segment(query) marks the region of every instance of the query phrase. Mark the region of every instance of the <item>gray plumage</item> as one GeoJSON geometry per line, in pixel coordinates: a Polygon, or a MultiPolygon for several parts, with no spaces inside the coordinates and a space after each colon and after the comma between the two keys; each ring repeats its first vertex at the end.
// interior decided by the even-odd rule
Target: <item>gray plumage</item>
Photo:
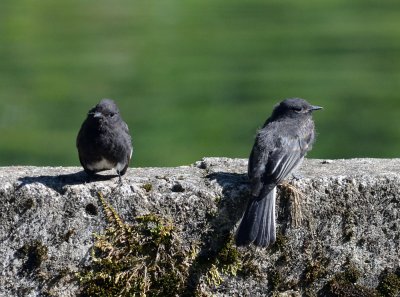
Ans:
{"type": "Polygon", "coordinates": [[[252,151],[249,160],[248,169],[248,173],[251,183],[251,197],[237,232],[236,237],[236,243],[238,246],[247,245],[251,243],[263,247],[267,246],[274,242],[276,238],[275,223],[275,212],[276,186],[280,183],[293,171],[300,165],[307,152],[311,149],[315,136],[314,123],[312,119],[312,111],[321,109],[321,107],[310,105],[307,101],[297,98],[284,100],[275,107],[270,118],[268,118],[263,127],[258,131],[252,151]]]}
{"type": "Polygon", "coordinates": [[[77,146],[80,162],[86,172],[90,175],[103,170],[115,169],[120,177],[127,171],[132,154],[132,148],[131,137],[129,133],[128,125],[123,121],[120,115],[119,110],[113,100],[107,99],[103,99],[94,107],[89,111],[87,117],[81,127],[77,137],[77,146]]]}

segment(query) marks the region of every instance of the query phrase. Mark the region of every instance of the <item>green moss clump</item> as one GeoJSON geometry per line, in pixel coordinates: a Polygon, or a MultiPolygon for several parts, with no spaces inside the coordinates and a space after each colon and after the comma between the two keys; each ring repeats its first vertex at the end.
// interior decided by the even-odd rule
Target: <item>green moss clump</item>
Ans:
{"type": "Polygon", "coordinates": [[[328,283],[327,294],[324,294],[324,296],[331,296],[338,297],[342,296],[353,297],[378,297],[378,296],[375,290],[368,288],[355,284],[353,284],[339,277],[340,278],[336,277],[333,279],[328,283]]]}
{"type": "Polygon", "coordinates": [[[142,188],[147,192],[150,192],[152,189],[152,184],[148,183],[147,183],[143,185],[142,184],[142,188]]]}
{"type": "Polygon", "coordinates": [[[244,278],[249,277],[261,278],[261,272],[259,266],[255,264],[254,259],[254,254],[251,250],[244,253],[240,253],[236,247],[234,237],[230,234],[227,238],[219,252],[215,260],[215,264],[221,273],[231,276],[235,276],[239,275],[244,278]]]}
{"type": "Polygon", "coordinates": [[[223,284],[225,277],[227,276],[254,277],[258,278],[261,275],[259,267],[254,262],[254,254],[249,251],[242,253],[241,254],[235,245],[233,235],[229,233],[215,237],[218,243],[212,247],[209,245],[204,246],[201,251],[197,253],[196,258],[190,269],[192,272],[192,276],[195,276],[194,279],[189,280],[189,285],[183,296],[193,296],[200,297],[213,296],[211,291],[223,284]]]}
{"type": "Polygon", "coordinates": [[[394,297],[399,296],[400,290],[400,276],[398,272],[394,273],[386,270],[381,274],[380,282],[376,289],[369,288],[356,284],[356,283],[362,274],[352,263],[348,263],[345,271],[337,274],[330,280],[320,293],[324,296],[330,296],[328,297],[337,296],[362,297],[384,297],[382,296],[394,297]]]}
{"type": "Polygon", "coordinates": [[[381,280],[377,288],[378,292],[384,296],[394,297],[399,295],[400,291],[400,275],[394,274],[396,273],[385,272],[381,278],[381,280]]]}
{"type": "Polygon", "coordinates": [[[354,264],[349,263],[346,270],[345,271],[343,276],[347,281],[352,283],[356,283],[362,274],[361,273],[354,265],[354,264]]]}
{"type": "MultiPolygon", "coordinates": [[[[211,265],[206,274],[206,275],[205,279],[208,285],[217,287],[220,286],[223,281],[223,279],[220,272],[218,268],[215,264],[211,264],[211,265]]],[[[198,294],[201,293],[207,293],[199,287],[198,289],[197,287],[198,294]]]]}
{"type": "Polygon", "coordinates": [[[171,223],[154,214],[138,217],[136,224],[130,224],[124,223],[113,208],[105,200],[99,192],[99,198],[103,206],[108,225],[104,233],[95,235],[95,241],[91,253],[92,264],[78,275],[81,287],[80,296],[176,296],[182,292],[188,273],[188,268],[191,262],[192,250],[183,248],[175,228],[171,223]]]}
{"type": "Polygon", "coordinates": [[[239,273],[243,275],[258,271],[256,265],[244,254],[240,254],[235,245],[233,236],[229,234],[222,235],[218,238],[218,245],[213,247],[209,246],[203,247],[201,253],[198,244],[186,247],[182,244],[175,226],[169,221],[155,214],[149,214],[137,217],[135,224],[128,224],[122,221],[118,214],[105,200],[99,192],[99,198],[103,208],[108,225],[103,234],[96,234],[94,244],[91,253],[91,264],[77,275],[81,287],[79,296],[103,297],[110,296],[141,296],[209,296],[209,287],[216,288],[224,282],[224,275],[235,276],[239,273]]]}
{"type": "Polygon", "coordinates": [[[281,233],[277,233],[275,242],[274,243],[270,248],[270,253],[275,253],[280,252],[280,256],[277,262],[276,263],[277,265],[282,266],[286,265],[289,260],[291,259],[290,252],[291,254],[290,249],[287,248],[287,244],[288,240],[287,236],[286,236],[281,233]]]}
{"type": "Polygon", "coordinates": [[[238,271],[238,275],[242,276],[243,278],[252,277],[259,280],[262,280],[262,274],[259,265],[257,265],[253,258],[253,255],[245,254],[246,255],[241,255],[241,262],[242,262],[240,270],[238,271]]]}
{"type": "Polygon", "coordinates": [[[274,243],[271,247],[271,252],[274,253],[279,251],[283,251],[285,254],[285,247],[287,243],[288,239],[286,236],[281,233],[277,233],[275,242],[274,243]]]}
{"type": "Polygon", "coordinates": [[[324,296],[333,296],[364,297],[378,297],[376,290],[372,289],[356,284],[357,280],[361,276],[361,272],[357,270],[355,266],[351,264],[348,264],[347,268],[344,272],[336,274],[328,283],[324,290],[324,296]]]}
{"type": "Polygon", "coordinates": [[[215,257],[207,258],[202,259],[200,264],[197,270],[205,272],[207,284],[212,286],[217,287],[222,284],[223,280],[223,275],[234,276],[238,275],[245,276],[243,275],[249,276],[248,271],[251,267],[254,270],[256,270],[252,265],[251,261],[241,255],[235,245],[233,236],[229,234],[223,242],[221,247],[215,257]],[[203,267],[206,267],[206,270],[204,271],[203,267]]]}
{"type": "Polygon", "coordinates": [[[276,270],[272,270],[268,275],[268,282],[272,291],[278,291],[281,287],[283,282],[283,278],[281,273],[280,272],[276,270]]]}
{"type": "Polygon", "coordinates": [[[310,284],[314,282],[316,280],[326,275],[326,267],[318,260],[314,261],[310,261],[307,265],[304,271],[304,280],[306,284],[310,284]]]}
{"type": "Polygon", "coordinates": [[[223,247],[218,254],[217,259],[217,264],[221,269],[222,272],[229,275],[236,276],[238,271],[242,268],[242,262],[240,258],[240,255],[237,249],[234,245],[234,241],[232,236],[229,236],[229,237],[226,243],[223,247]]]}
{"type": "Polygon", "coordinates": [[[303,295],[305,297],[316,297],[318,296],[316,292],[315,293],[314,289],[310,288],[306,288],[303,295]]]}
{"type": "Polygon", "coordinates": [[[42,264],[42,263],[48,259],[48,247],[38,240],[33,240],[33,241],[25,245],[17,251],[20,257],[27,258],[22,268],[23,273],[30,273],[38,269],[42,264]]]}

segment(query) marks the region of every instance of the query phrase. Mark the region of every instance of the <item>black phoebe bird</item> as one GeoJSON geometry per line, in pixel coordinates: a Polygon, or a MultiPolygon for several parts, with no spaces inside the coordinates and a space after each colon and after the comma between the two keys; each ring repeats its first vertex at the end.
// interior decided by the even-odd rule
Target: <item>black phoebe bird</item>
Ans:
{"type": "Polygon", "coordinates": [[[83,123],[77,137],[77,145],[80,162],[87,174],[92,175],[97,172],[111,169],[115,169],[120,178],[127,170],[133,152],[128,126],[122,119],[120,115],[119,110],[113,100],[107,99],[103,99],[94,107],[89,111],[87,117],[83,123]]]}
{"type": "Polygon", "coordinates": [[[312,111],[322,108],[318,106],[313,106],[303,99],[296,98],[292,99],[287,99],[276,105],[271,116],[267,120],[262,128],[258,131],[255,142],[249,160],[248,169],[248,173],[251,183],[251,192],[252,196],[248,204],[236,235],[236,244],[239,246],[247,245],[252,243],[258,246],[265,247],[274,242],[276,238],[275,223],[275,210],[276,186],[280,183],[295,169],[299,166],[307,152],[311,149],[315,136],[314,123],[312,119],[312,111]]]}

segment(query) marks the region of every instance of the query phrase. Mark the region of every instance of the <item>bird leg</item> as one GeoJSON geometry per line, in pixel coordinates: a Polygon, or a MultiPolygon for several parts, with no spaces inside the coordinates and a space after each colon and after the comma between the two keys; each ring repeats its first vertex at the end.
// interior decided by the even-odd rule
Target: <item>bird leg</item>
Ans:
{"type": "Polygon", "coordinates": [[[119,176],[118,185],[121,186],[122,184],[122,178],[121,174],[119,170],[117,170],[118,178],[119,176]]]}

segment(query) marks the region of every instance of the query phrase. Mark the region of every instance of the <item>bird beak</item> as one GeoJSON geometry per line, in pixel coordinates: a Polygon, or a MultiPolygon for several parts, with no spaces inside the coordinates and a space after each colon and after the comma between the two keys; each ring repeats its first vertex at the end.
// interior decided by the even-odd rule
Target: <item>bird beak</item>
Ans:
{"type": "Polygon", "coordinates": [[[90,113],[92,114],[94,118],[98,118],[102,116],[101,112],[92,112],[94,113],[90,113]]]}
{"type": "Polygon", "coordinates": [[[323,109],[323,107],[317,106],[311,106],[311,109],[312,111],[317,110],[323,109]]]}

